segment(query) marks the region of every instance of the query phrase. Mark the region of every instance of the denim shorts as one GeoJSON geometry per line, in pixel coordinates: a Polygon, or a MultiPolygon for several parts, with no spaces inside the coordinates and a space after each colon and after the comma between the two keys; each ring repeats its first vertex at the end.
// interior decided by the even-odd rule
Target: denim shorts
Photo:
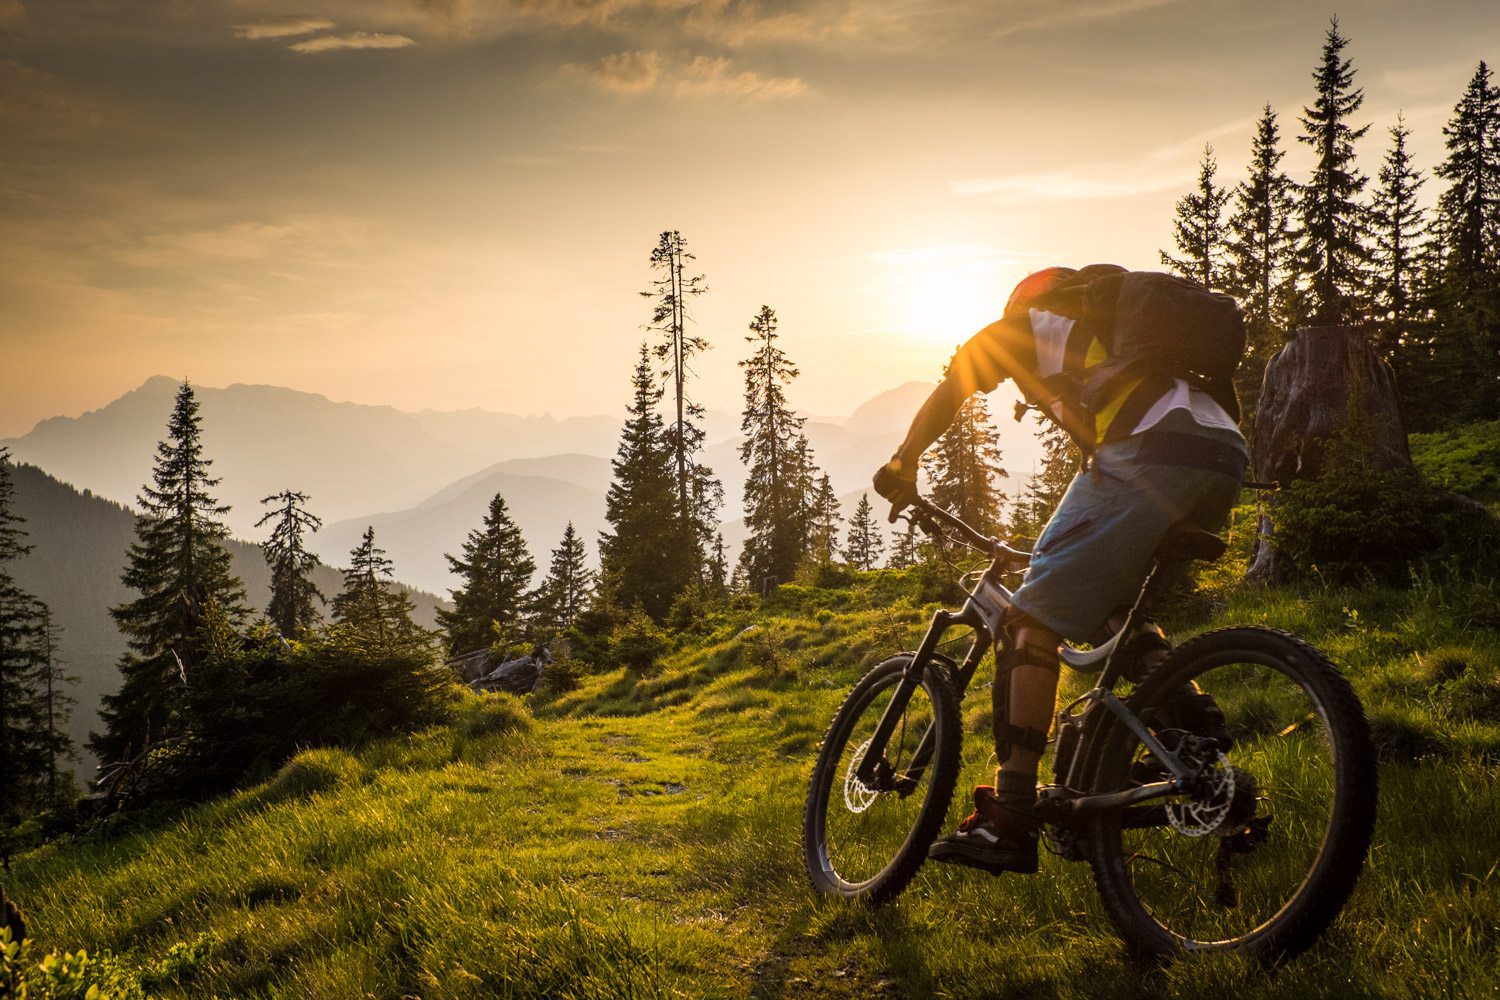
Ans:
{"type": "Polygon", "coordinates": [[[1112,613],[1133,604],[1167,529],[1180,522],[1218,533],[1239,495],[1246,459],[1244,441],[1235,433],[1197,427],[1184,411],[1175,411],[1150,430],[1097,448],[1089,469],[1077,474],[1034,547],[1030,569],[1013,598],[1018,610],[1074,642],[1093,641],[1112,613]]]}

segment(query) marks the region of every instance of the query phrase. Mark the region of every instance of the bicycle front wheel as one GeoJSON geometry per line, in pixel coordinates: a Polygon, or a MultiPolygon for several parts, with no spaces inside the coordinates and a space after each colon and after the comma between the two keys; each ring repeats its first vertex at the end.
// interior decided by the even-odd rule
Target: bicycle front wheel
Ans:
{"type": "Polygon", "coordinates": [[[812,776],[804,816],[804,853],[809,877],[819,892],[881,905],[898,895],[915,876],[943,822],[958,775],[961,733],[958,699],[948,668],[936,658],[926,664],[920,680],[903,703],[891,706],[913,657],[909,652],[887,659],[869,672],[846,698],[824,739],[812,776]],[[888,707],[900,715],[879,763],[880,779],[867,786],[857,775],[875,731],[888,707]]]}
{"type": "MultiPolygon", "coordinates": [[[[1186,951],[1234,951],[1272,959],[1286,958],[1308,947],[1335,917],[1352,891],[1367,853],[1376,814],[1377,782],[1373,749],[1363,709],[1343,675],[1312,646],[1286,633],[1264,628],[1230,628],[1202,635],[1175,649],[1128,700],[1129,706],[1161,742],[1201,769],[1194,793],[1103,814],[1095,823],[1091,857],[1100,894],[1122,936],[1136,952],[1160,956],[1186,951]]],[[[1096,791],[1112,791],[1163,780],[1166,772],[1122,724],[1104,732],[1093,784],[1096,791]]]]}

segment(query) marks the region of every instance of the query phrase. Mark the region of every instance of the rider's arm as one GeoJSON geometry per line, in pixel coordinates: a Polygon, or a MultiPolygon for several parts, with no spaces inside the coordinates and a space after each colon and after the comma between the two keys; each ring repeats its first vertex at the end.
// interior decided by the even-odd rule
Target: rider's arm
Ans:
{"type": "Polygon", "coordinates": [[[921,456],[943,434],[967,399],[976,392],[990,392],[1003,380],[1025,374],[1024,365],[1017,356],[1029,346],[1029,339],[1014,320],[1002,319],[986,327],[961,346],[948,365],[943,381],[937,386],[915,416],[904,440],[891,460],[890,470],[905,478],[914,479],[921,456]]]}

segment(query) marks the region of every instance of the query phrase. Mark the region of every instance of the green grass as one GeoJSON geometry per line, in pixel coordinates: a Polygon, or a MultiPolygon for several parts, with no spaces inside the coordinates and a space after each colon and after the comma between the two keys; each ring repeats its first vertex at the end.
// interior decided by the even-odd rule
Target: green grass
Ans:
{"type": "Polygon", "coordinates": [[[1428,480],[1440,488],[1464,494],[1500,510],[1500,420],[1465,425],[1451,430],[1410,435],[1410,444],[1414,462],[1428,480]]]}
{"type": "MultiPolygon", "coordinates": [[[[913,644],[927,613],[906,597],[901,575],[881,572],[844,588],[783,587],[759,612],[725,616],[670,654],[654,677],[611,672],[525,706],[502,695],[468,701],[457,724],[352,752],[322,749],[297,756],[268,782],[176,816],[101,839],[51,845],[16,860],[8,880],[42,947],[103,949],[140,972],[148,995],[171,997],[1061,997],[1494,997],[1500,989],[1495,957],[1500,946],[1500,625],[1492,585],[1423,582],[1388,590],[1240,591],[1229,570],[1210,572],[1183,616],[1282,626],[1312,639],[1344,666],[1374,718],[1381,756],[1382,812],[1368,868],[1344,915],[1315,950],[1279,972],[1218,958],[1149,968],[1128,962],[1103,913],[1086,867],[1045,856],[1041,876],[994,878],[931,864],[898,903],[877,913],[812,897],[801,868],[799,839],[805,781],[822,731],[851,682],[886,652],[913,644]]],[[[980,692],[965,706],[967,732],[986,732],[988,699],[980,692]]],[[[969,736],[970,773],[983,771],[984,736],[969,736]]]]}

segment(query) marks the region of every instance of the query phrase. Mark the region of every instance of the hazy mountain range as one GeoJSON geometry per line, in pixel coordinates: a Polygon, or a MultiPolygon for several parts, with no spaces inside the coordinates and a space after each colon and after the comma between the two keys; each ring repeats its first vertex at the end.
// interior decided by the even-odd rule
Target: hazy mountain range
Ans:
{"type": "MultiPolygon", "coordinates": [[[[617,417],[526,417],[480,410],[408,413],[390,407],[334,402],[323,396],[279,387],[237,384],[224,388],[197,386],[205,453],[212,460],[219,498],[232,506],[226,521],[237,538],[260,540],[261,498],[287,488],[304,491],[326,527],[311,539],[313,549],[330,565],[341,565],[367,524],[396,564],[398,578],[443,595],[455,584],[443,554],[456,553],[496,492],[503,494],[540,565],[571,519],[594,555],[621,422],[617,417]]],[[[163,436],[178,381],[158,375],[97,411],[45,420],[23,437],[1,442],[15,458],[103,498],[130,506],[150,475],[156,444],[163,436]]],[[[805,427],[819,465],[829,473],[838,493],[852,504],[867,487],[871,470],[889,456],[930,385],[912,382],[874,397],[845,418],[813,418],[805,427]]],[[[724,533],[735,551],[744,535],[738,517],[743,479],[737,418],[710,411],[705,459],[725,484],[724,533]]]]}

